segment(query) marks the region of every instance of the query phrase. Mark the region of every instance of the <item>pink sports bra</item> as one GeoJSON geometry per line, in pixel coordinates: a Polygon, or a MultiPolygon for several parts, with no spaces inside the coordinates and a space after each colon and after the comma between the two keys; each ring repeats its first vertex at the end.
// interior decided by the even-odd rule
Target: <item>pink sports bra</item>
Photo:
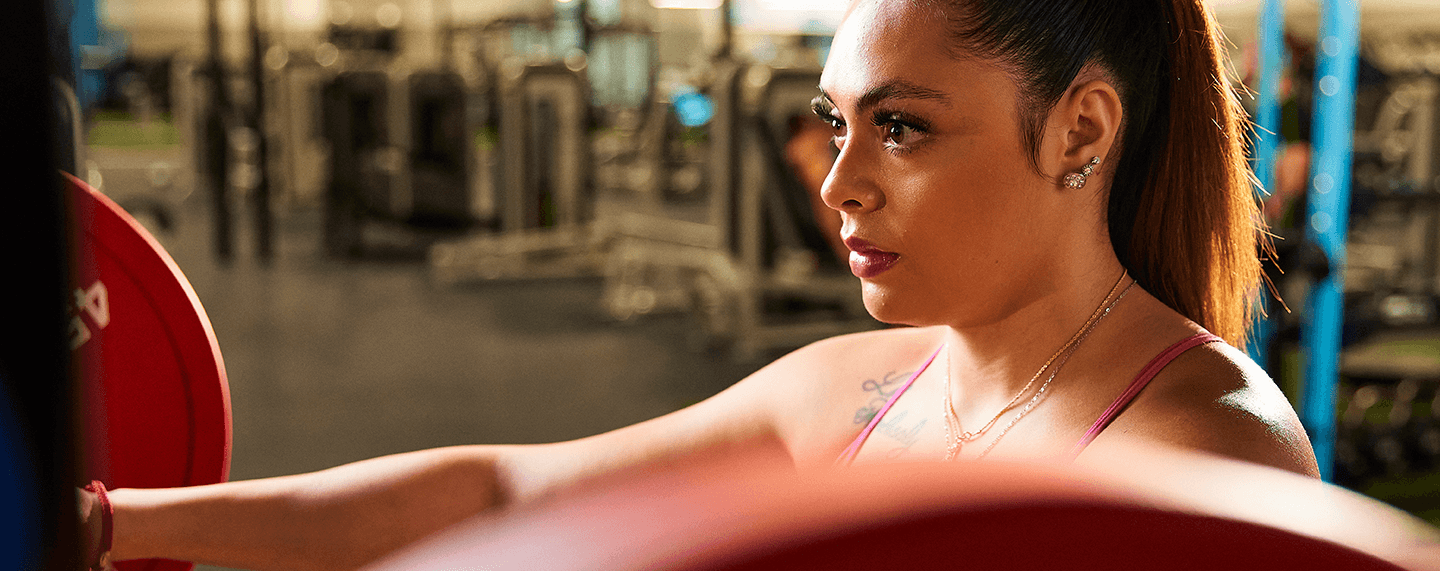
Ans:
{"type": "MultiPolygon", "coordinates": [[[[1107,427],[1154,377],[1167,365],[1186,350],[1205,344],[1224,340],[1208,332],[1196,334],[1178,342],[1160,353],[1145,366],[1129,386],[1101,415],[1071,450],[1071,458],[1075,457],[1107,427]]],[[[885,415],[923,372],[930,366],[944,348],[943,344],[890,398],[846,449],[841,454],[837,460],[837,465],[850,465],[858,454],[860,449],[885,415]]]]}

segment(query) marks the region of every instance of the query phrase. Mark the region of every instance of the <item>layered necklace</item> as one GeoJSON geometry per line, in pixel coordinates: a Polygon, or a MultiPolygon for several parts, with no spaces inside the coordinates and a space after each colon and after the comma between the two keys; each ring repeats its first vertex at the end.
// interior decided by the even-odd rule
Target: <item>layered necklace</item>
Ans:
{"type": "Polygon", "coordinates": [[[947,449],[946,460],[955,460],[964,444],[976,440],[987,432],[1030,391],[1037,381],[1049,371],[1048,376],[1028,402],[976,458],[983,458],[1016,423],[1033,409],[1045,393],[1060,369],[1094,328],[1118,303],[1136,283],[1133,278],[1124,289],[1119,288],[1129,275],[1126,270],[1087,320],[1072,337],[1053,354],[1018,393],[992,418],[984,426],[973,432],[962,431],[960,422],[952,401],[952,375],[950,365],[950,349],[946,348],[946,377],[944,397],[947,449]]]}

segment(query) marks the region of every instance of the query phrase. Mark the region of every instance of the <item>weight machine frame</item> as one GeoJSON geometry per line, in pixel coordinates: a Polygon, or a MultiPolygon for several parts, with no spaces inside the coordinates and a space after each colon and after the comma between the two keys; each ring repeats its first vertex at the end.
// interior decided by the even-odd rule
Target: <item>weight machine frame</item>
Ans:
{"type": "Polygon", "coordinates": [[[712,91],[716,112],[710,126],[711,177],[707,222],[650,221],[651,235],[638,235],[638,220],[625,225],[606,265],[605,303],[612,314],[621,319],[659,307],[675,308],[687,305],[701,316],[707,336],[731,341],[737,359],[754,359],[769,350],[794,347],[833,336],[877,328],[878,324],[864,312],[859,280],[850,274],[831,275],[773,266],[766,261],[766,226],[779,233],[796,233],[777,218],[779,182],[768,154],[775,139],[766,132],[810,100],[778,104],[774,100],[779,84],[797,81],[808,90],[818,83],[819,69],[779,69],[719,60],[712,91]],[[765,306],[766,296],[789,296],[835,304],[847,317],[840,319],[829,317],[783,323],[772,320],[765,306]]]}
{"type": "Polygon", "coordinates": [[[499,209],[499,234],[470,237],[436,244],[430,251],[431,274],[440,282],[451,283],[471,279],[508,279],[574,277],[596,274],[602,259],[603,235],[593,223],[592,193],[590,187],[589,90],[583,57],[572,57],[563,62],[525,63],[512,58],[502,63],[499,80],[499,209]],[[544,150],[545,138],[535,130],[538,105],[555,104],[556,145],[554,155],[555,172],[548,172],[533,159],[544,150]],[[545,200],[555,213],[547,220],[545,200]]]}

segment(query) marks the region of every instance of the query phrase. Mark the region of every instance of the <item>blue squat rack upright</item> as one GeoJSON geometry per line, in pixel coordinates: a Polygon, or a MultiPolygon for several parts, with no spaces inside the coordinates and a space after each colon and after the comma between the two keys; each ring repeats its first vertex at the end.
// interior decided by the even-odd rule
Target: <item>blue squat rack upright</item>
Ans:
{"type": "Polygon", "coordinates": [[[1317,50],[1312,162],[1306,223],[1306,238],[1320,246],[1331,262],[1332,272],[1312,286],[1303,323],[1302,346],[1305,353],[1304,381],[1300,415],[1314,446],[1322,477],[1333,479],[1336,412],[1336,396],[1343,315],[1343,287],[1349,207],[1359,31],[1359,0],[1323,0],[1321,4],[1321,24],[1317,50]]]}
{"type": "MultiPolygon", "coordinates": [[[[1336,428],[1336,399],[1343,318],[1343,295],[1350,192],[1356,75],[1359,47],[1359,0],[1321,0],[1321,16],[1315,75],[1312,154],[1308,188],[1308,206],[1304,222],[1306,239],[1323,249],[1332,269],[1325,278],[1314,283],[1303,307],[1301,342],[1304,355],[1299,414],[1313,445],[1323,479],[1333,480],[1336,428]]],[[[1274,158],[1279,129],[1278,95],[1280,78],[1284,65],[1284,0],[1264,0],[1258,23],[1261,74],[1258,97],[1255,165],[1258,181],[1264,188],[1273,183],[1274,158]]],[[[1264,347],[1270,324],[1261,322],[1250,355],[1265,363],[1264,347]]]]}
{"type": "Polygon", "coordinates": [[[1330,261],[1331,272],[1313,285],[1302,316],[1303,381],[1299,415],[1313,443],[1322,477],[1328,481],[1333,479],[1336,430],[1336,393],[1339,377],[1346,243],[1351,187],[1351,174],[1357,63],[1359,48],[1359,0],[1322,0],[1314,89],[1313,146],[1305,223],[1306,238],[1319,246],[1330,261]]]}

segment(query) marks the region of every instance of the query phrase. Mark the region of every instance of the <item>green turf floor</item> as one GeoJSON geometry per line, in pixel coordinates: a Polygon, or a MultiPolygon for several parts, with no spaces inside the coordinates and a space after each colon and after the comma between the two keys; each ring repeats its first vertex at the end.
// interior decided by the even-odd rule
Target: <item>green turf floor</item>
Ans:
{"type": "Polygon", "coordinates": [[[142,149],[161,149],[175,147],[181,144],[178,126],[174,124],[168,114],[158,114],[146,121],[123,112],[101,111],[91,117],[87,143],[91,146],[142,149]]]}

